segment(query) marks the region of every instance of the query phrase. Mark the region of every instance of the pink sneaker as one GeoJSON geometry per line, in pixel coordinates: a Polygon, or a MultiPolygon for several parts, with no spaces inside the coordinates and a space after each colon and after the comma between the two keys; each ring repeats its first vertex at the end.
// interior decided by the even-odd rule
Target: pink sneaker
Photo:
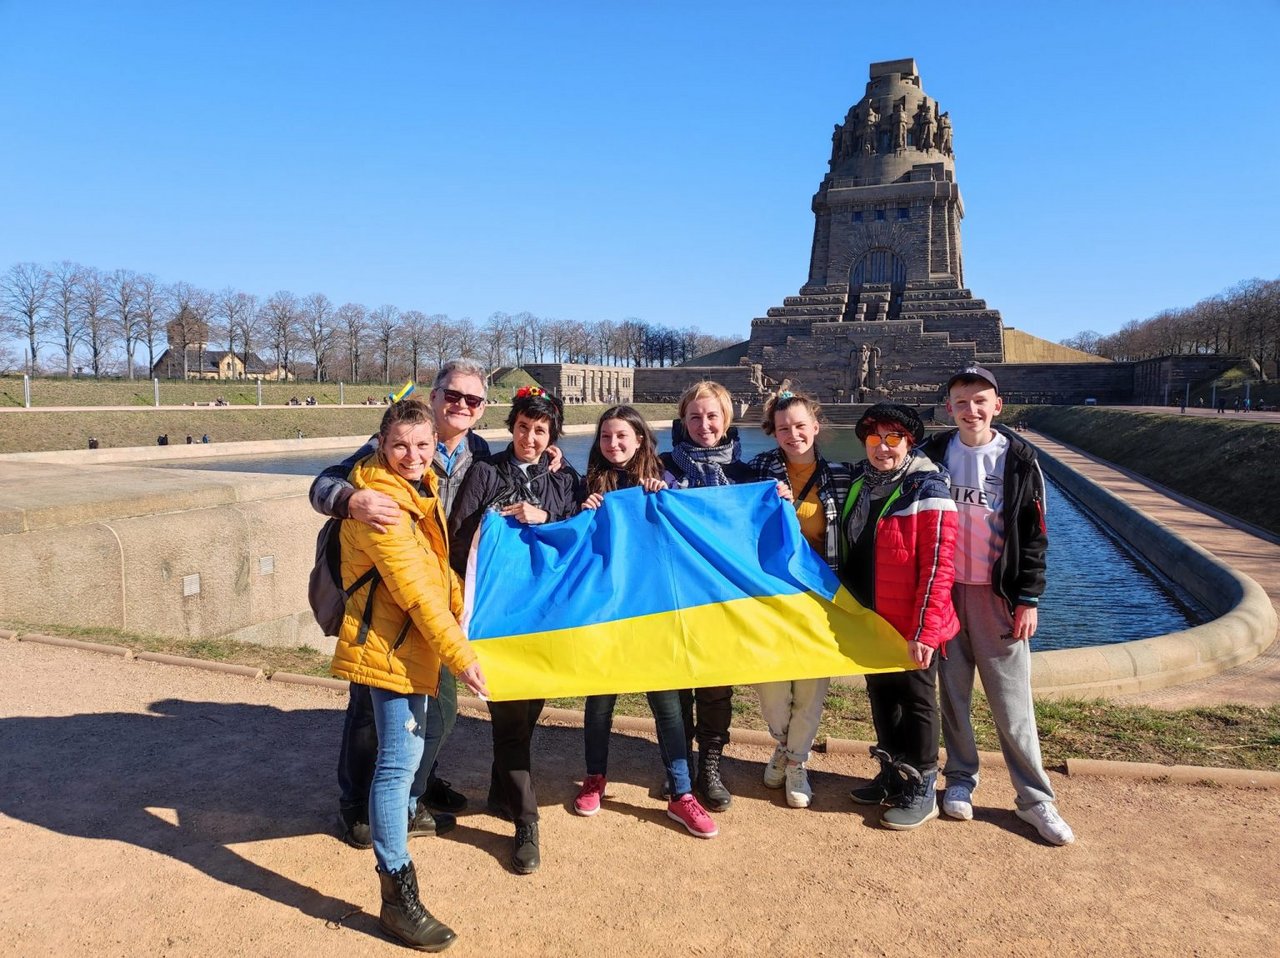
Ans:
{"type": "Polygon", "coordinates": [[[588,775],[584,781],[578,794],[574,801],[574,809],[576,813],[585,816],[595,815],[600,809],[606,785],[606,777],[602,775],[588,775]]]}
{"type": "Polygon", "coordinates": [[[702,838],[712,838],[718,834],[718,828],[711,817],[700,804],[691,792],[668,803],[667,817],[681,823],[692,835],[702,838]]]}

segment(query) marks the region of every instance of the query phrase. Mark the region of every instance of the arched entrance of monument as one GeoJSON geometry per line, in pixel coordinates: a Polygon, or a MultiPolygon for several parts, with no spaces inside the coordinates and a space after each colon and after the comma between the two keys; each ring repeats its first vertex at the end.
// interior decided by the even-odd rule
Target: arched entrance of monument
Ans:
{"type": "Polygon", "coordinates": [[[906,264],[889,248],[877,247],[867,251],[853,266],[850,274],[848,308],[849,318],[857,318],[857,308],[865,295],[867,302],[861,318],[871,320],[876,318],[876,309],[873,303],[883,301],[887,294],[888,302],[887,319],[897,319],[901,311],[906,279],[906,264]]]}

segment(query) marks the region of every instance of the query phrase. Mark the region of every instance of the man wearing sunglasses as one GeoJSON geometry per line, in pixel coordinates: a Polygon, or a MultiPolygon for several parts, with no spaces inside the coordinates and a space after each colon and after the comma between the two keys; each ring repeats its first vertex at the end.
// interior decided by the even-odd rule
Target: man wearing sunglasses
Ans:
{"type": "MultiPolygon", "coordinates": [[[[472,431],[482,418],[486,404],[486,370],[468,359],[454,359],[443,365],[428,396],[435,418],[438,443],[432,466],[438,478],[438,489],[447,517],[469,468],[490,456],[489,443],[472,431]]],[[[339,759],[340,819],[343,840],[360,849],[371,847],[366,804],[377,753],[376,727],[367,687],[352,684],[339,759]]],[[[467,799],[435,775],[437,754],[457,719],[456,682],[452,674],[442,667],[437,696],[428,700],[423,758],[413,792],[421,796],[417,813],[410,825],[410,837],[447,831],[455,825],[454,815],[466,807],[467,799]]],[[[389,496],[372,490],[357,490],[346,480],[353,466],[376,449],[372,439],[344,461],[325,469],[310,486],[311,506],[326,516],[361,521],[381,531],[399,520],[400,507],[389,496]]]]}

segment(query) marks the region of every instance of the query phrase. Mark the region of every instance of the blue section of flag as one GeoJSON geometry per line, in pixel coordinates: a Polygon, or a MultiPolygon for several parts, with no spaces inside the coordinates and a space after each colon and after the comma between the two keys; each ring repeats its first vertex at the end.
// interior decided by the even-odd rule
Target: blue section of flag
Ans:
{"type": "Polygon", "coordinates": [[[473,640],[592,625],[741,599],[812,593],[831,601],[840,583],[802,536],[793,507],[779,498],[774,481],[735,486],[647,493],[637,488],[608,494],[600,508],[559,523],[526,526],[491,511],[483,520],[477,550],[469,634],[473,640]]]}

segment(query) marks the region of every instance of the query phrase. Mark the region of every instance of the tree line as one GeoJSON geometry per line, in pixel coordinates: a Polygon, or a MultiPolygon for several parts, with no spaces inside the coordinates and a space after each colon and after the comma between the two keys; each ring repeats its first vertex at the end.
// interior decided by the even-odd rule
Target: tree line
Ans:
{"type": "Polygon", "coordinates": [[[1061,341],[1063,345],[1118,361],[1133,361],[1169,355],[1200,354],[1218,354],[1243,357],[1265,370],[1268,363],[1280,363],[1280,279],[1265,280],[1256,278],[1247,280],[1185,308],[1167,309],[1147,318],[1129,321],[1117,332],[1107,335],[1088,330],[1061,341]]]}
{"type": "Polygon", "coordinates": [[[181,354],[169,375],[186,377],[204,358],[190,356],[190,346],[230,351],[248,368],[252,355],[296,377],[319,381],[390,382],[437,369],[450,357],[469,357],[492,369],[528,363],[585,363],[632,366],[671,366],[735,343],[736,338],[707,335],[692,327],[678,329],[637,319],[582,321],[540,317],[528,312],[495,312],[482,322],[385,304],[372,309],[357,303],[335,304],[322,292],[301,296],[281,290],[265,298],[229,287],[215,293],[182,281],[166,285],[152,275],[124,269],[108,271],[63,260],[50,266],[27,262],[13,264],[0,278],[0,333],[12,337],[10,346],[0,340],[0,372],[58,373],[64,375],[148,377],[167,345],[181,354]]]}

